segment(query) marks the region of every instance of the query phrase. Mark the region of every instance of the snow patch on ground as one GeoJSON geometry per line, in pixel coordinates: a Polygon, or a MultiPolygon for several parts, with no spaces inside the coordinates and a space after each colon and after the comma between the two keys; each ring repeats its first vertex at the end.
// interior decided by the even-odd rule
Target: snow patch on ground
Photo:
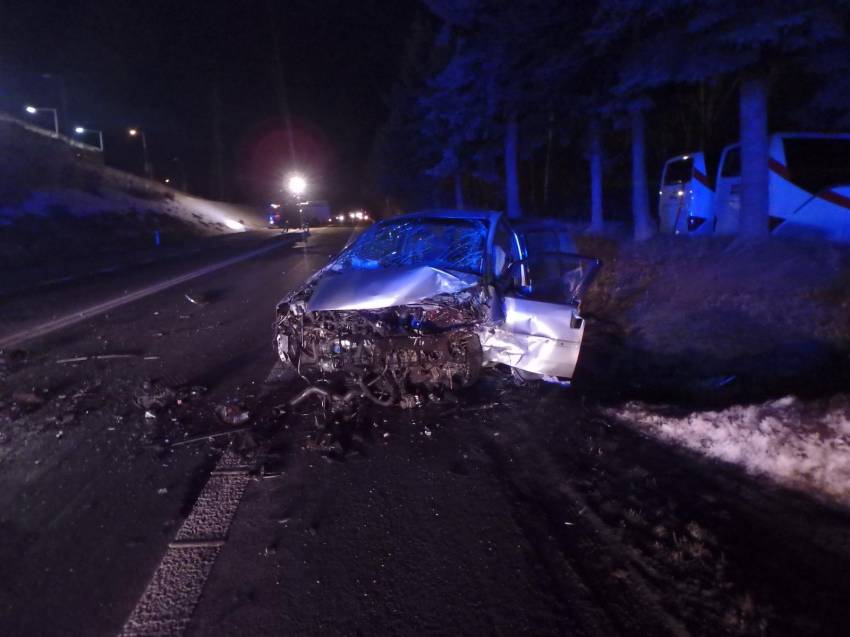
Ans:
{"type": "Polygon", "coordinates": [[[751,474],[766,477],[784,486],[806,492],[844,506],[850,506],[850,396],[839,396],[823,402],[805,403],[791,396],[760,404],[744,406],[738,405],[717,411],[694,412],[685,416],[668,415],[663,409],[636,402],[626,404],[623,408],[608,410],[610,414],[642,432],[665,441],[675,443],[708,457],[741,466],[751,474]]]}

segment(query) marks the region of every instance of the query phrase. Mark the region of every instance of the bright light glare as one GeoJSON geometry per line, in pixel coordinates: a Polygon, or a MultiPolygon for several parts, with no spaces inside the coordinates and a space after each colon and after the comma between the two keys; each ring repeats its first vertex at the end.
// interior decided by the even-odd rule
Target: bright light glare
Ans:
{"type": "Polygon", "coordinates": [[[345,216],[342,214],[338,215],[337,215],[336,219],[341,222],[345,220],[345,216]]]}
{"type": "Polygon", "coordinates": [[[245,226],[241,223],[230,219],[225,219],[224,223],[227,228],[234,230],[244,230],[245,226]]]}
{"type": "Polygon", "coordinates": [[[689,159],[689,155],[683,155],[682,159],[684,160],[688,160],[689,159]]]}
{"type": "Polygon", "coordinates": [[[134,136],[138,135],[139,130],[135,128],[131,128],[127,131],[130,136],[134,136]]]}
{"type": "Polygon", "coordinates": [[[85,131],[84,127],[78,126],[74,128],[75,133],[80,134],[84,133],[85,131]]]}
{"type": "Polygon", "coordinates": [[[274,209],[278,209],[281,207],[280,204],[275,203],[271,203],[270,206],[270,207],[274,209]]]}
{"type": "Polygon", "coordinates": [[[167,184],[171,183],[170,182],[170,178],[167,178],[163,181],[167,184]]]}
{"type": "Polygon", "coordinates": [[[287,189],[292,195],[298,196],[302,194],[306,191],[307,185],[305,178],[297,174],[290,176],[287,182],[287,189]]]}
{"type": "Polygon", "coordinates": [[[677,195],[681,197],[685,194],[683,190],[679,190],[677,193],[677,195]]]}
{"type": "Polygon", "coordinates": [[[25,108],[26,112],[30,114],[35,114],[39,111],[36,107],[29,105],[28,104],[25,108]]]}

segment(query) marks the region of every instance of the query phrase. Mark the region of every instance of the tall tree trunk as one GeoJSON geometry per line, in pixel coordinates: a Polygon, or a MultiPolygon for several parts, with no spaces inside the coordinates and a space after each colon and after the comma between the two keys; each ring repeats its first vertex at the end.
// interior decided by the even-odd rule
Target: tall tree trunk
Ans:
{"type": "Polygon", "coordinates": [[[455,208],[458,210],[464,210],[464,199],[462,175],[458,170],[454,175],[454,186],[455,208]]]}
{"type": "Polygon", "coordinates": [[[769,200],[767,104],[767,86],[762,78],[746,78],[742,83],[740,91],[741,173],[741,206],[739,234],[746,237],[761,237],[768,235],[768,214],[769,200]]]}
{"type": "Polygon", "coordinates": [[[548,213],[549,194],[552,151],[554,132],[554,115],[550,112],[547,131],[547,139],[545,161],[544,172],[543,195],[543,214],[548,213]]]}
{"type": "Polygon", "coordinates": [[[632,136],[632,203],[634,230],[634,236],[636,240],[644,240],[649,238],[655,233],[649,213],[649,200],[647,186],[645,163],[645,118],[643,108],[639,107],[633,107],[630,112],[632,136]]]}
{"type": "Polygon", "coordinates": [[[530,190],[529,194],[528,202],[531,208],[531,214],[534,214],[537,209],[537,185],[536,181],[537,177],[536,164],[534,153],[533,151],[527,163],[528,167],[528,182],[530,190]]]}
{"type": "Polygon", "coordinates": [[[522,215],[520,206],[518,176],[518,124],[516,114],[511,114],[506,122],[505,141],[505,171],[506,193],[506,210],[509,218],[518,218],[522,215]]]}
{"type": "Polygon", "coordinates": [[[601,232],[604,228],[603,210],[602,173],[602,146],[600,124],[598,120],[594,119],[591,123],[590,129],[589,152],[589,157],[591,181],[591,232],[601,232]]]}

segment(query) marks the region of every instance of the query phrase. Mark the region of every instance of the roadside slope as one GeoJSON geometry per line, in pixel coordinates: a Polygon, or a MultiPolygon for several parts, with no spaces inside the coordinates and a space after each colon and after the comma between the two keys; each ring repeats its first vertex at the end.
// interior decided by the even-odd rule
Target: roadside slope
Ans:
{"type": "Polygon", "coordinates": [[[117,252],[154,244],[155,231],[163,243],[181,242],[194,237],[230,233],[264,225],[261,212],[247,207],[193,197],[156,182],[105,166],[101,154],[91,147],[62,136],[57,137],[0,112],[0,154],[4,159],[0,168],[0,268],[11,269],[31,267],[47,259],[71,259],[102,252],[117,252]]]}

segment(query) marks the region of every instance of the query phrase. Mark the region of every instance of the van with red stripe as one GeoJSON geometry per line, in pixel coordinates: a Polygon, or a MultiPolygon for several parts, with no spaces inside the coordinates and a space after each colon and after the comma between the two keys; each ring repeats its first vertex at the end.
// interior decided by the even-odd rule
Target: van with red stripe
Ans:
{"type": "MultiPolygon", "coordinates": [[[[772,233],[778,235],[817,238],[850,243],[850,134],[794,133],[776,133],[769,137],[769,222],[772,233]]],[[[741,160],[739,143],[724,148],[718,167],[714,203],[717,233],[731,233],[737,231],[740,220],[741,160]]]]}
{"type": "Polygon", "coordinates": [[[661,232],[672,234],[706,234],[714,231],[714,212],[713,208],[714,192],[707,174],[704,153],[696,152],[681,155],[671,158],[664,164],[659,192],[659,227],[661,232]]]}

